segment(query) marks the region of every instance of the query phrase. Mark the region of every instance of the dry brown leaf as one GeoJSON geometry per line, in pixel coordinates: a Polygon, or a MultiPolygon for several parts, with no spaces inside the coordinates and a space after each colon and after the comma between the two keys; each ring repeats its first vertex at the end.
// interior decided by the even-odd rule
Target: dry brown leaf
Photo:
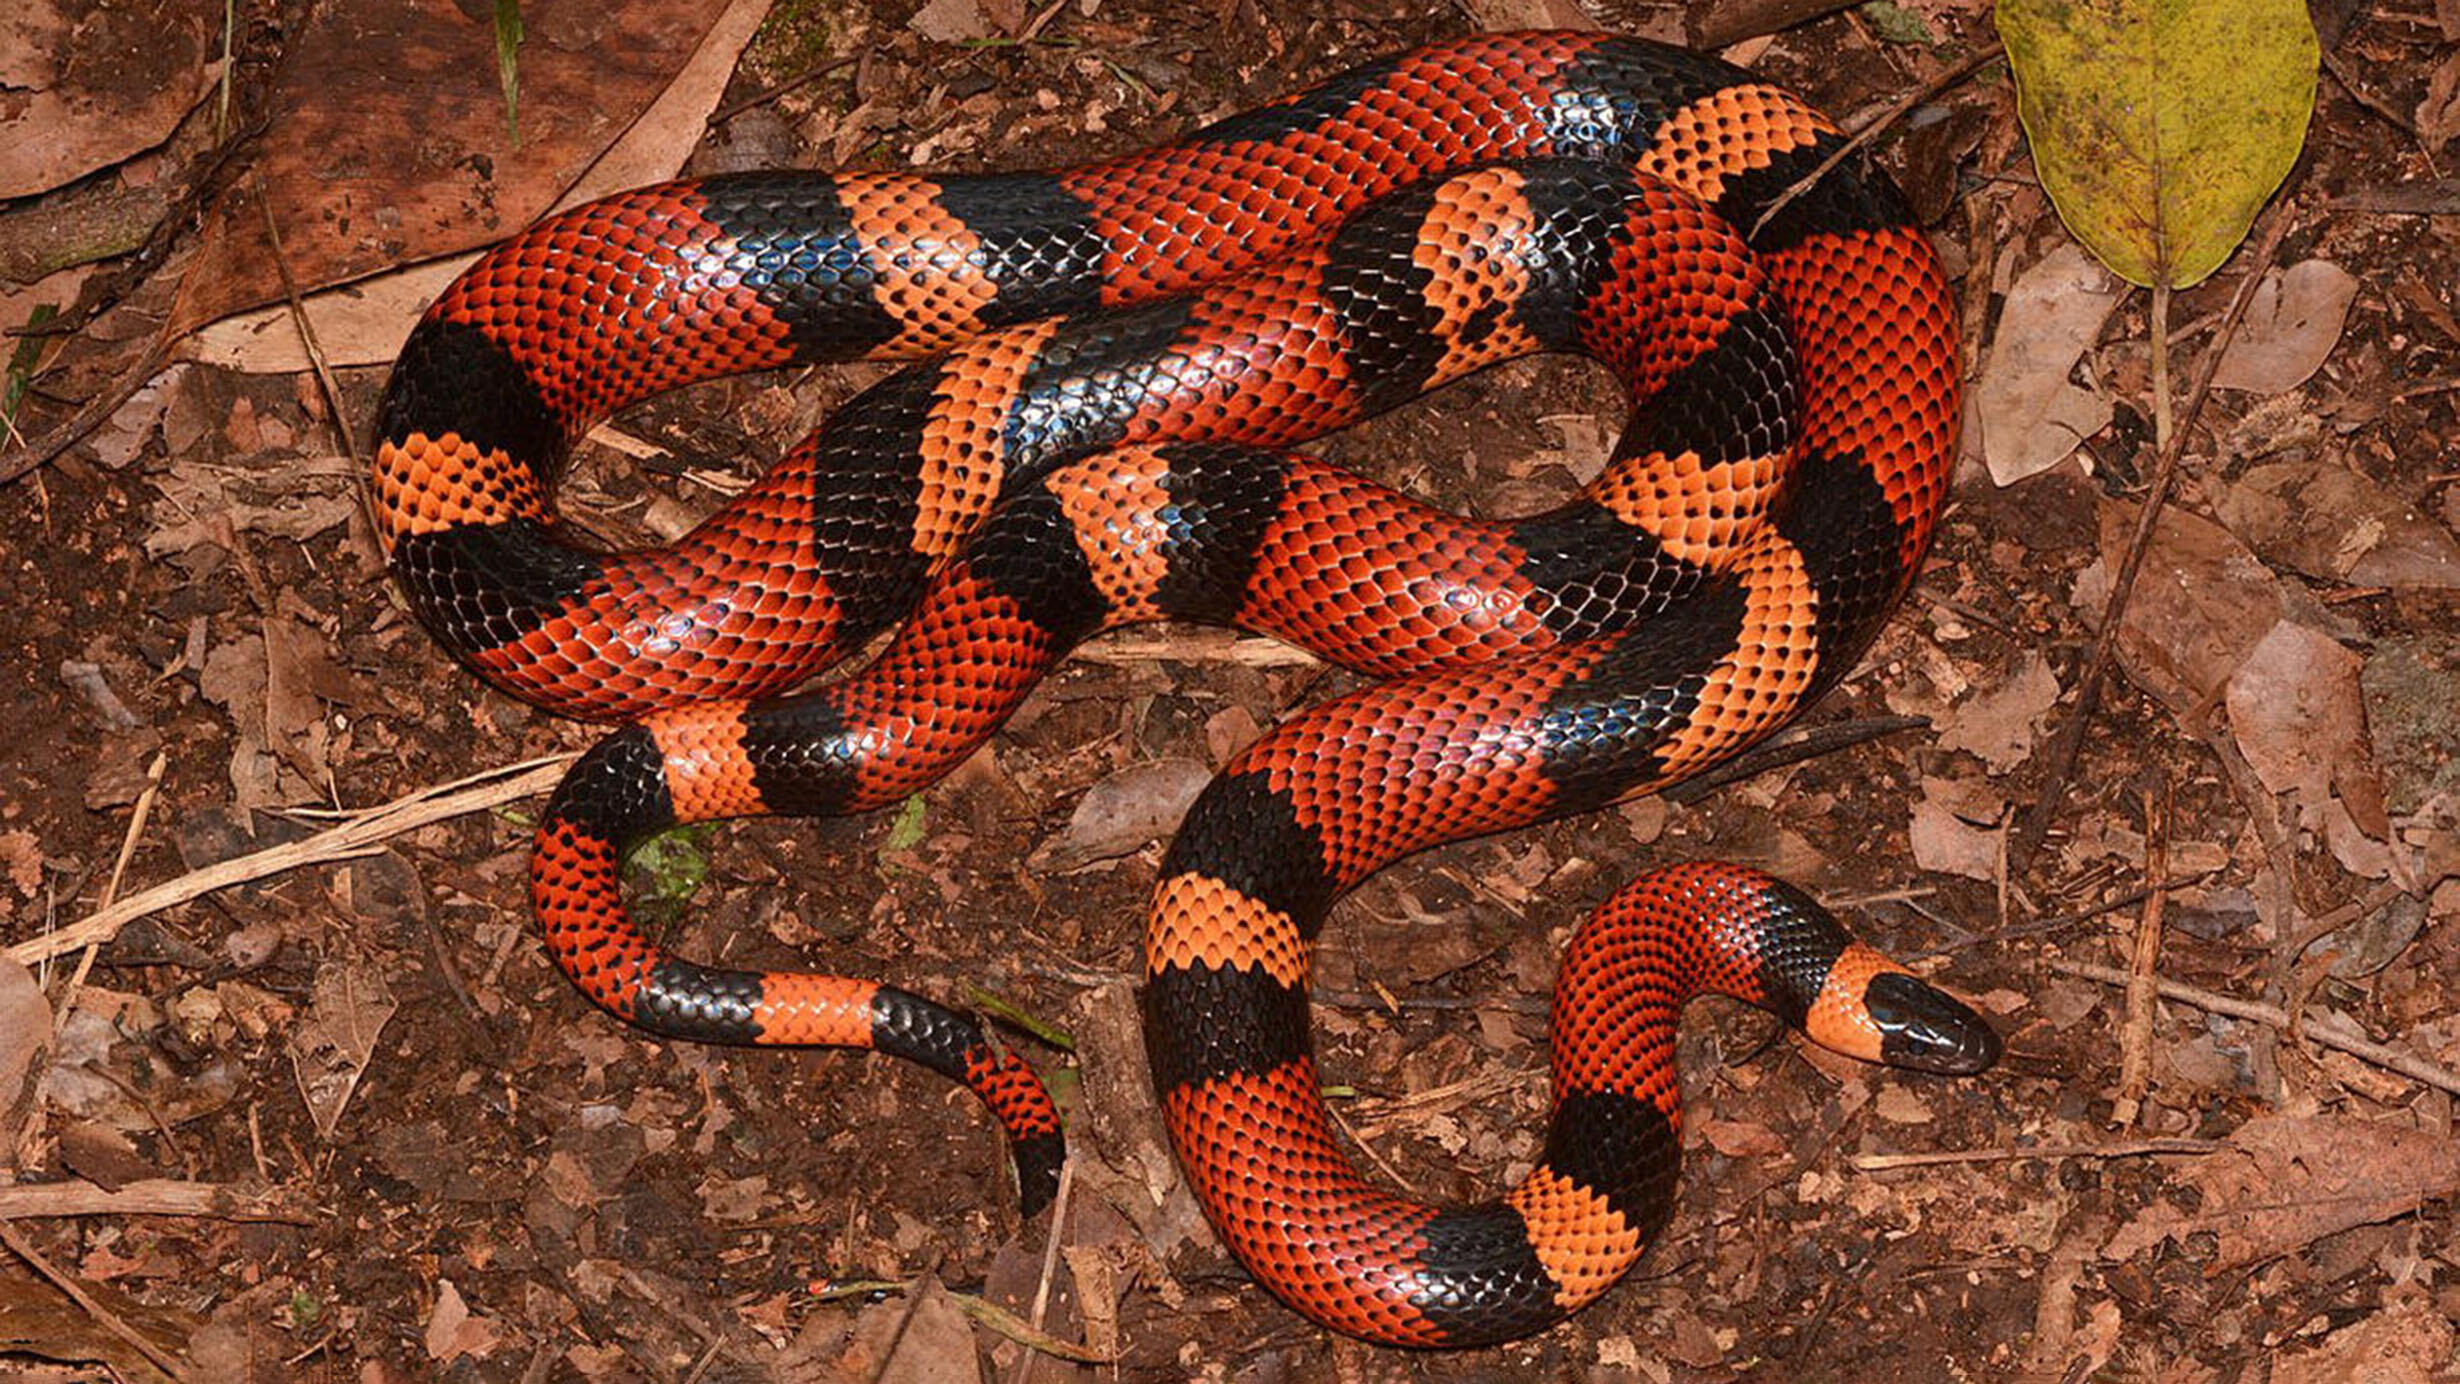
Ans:
{"type": "Polygon", "coordinates": [[[2266,275],[2248,301],[2244,319],[2215,369],[2213,386],[2264,394],[2279,394],[2298,387],[2319,369],[2341,337],[2343,324],[2358,287],[2357,278],[2328,260],[2310,259],[2266,275]]]}
{"type": "Polygon", "coordinates": [[[704,1210],[711,1219],[720,1222],[749,1222],[767,1213],[771,1202],[769,1177],[756,1174],[738,1179],[714,1179],[704,1182],[699,1189],[704,1210]]]}
{"type": "MultiPolygon", "coordinates": [[[[2175,710],[2200,712],[2217,697],[2244,659],[2284,615],[2284,599],[2271,572],[2224,528],[2171,506],[2162,511],[2119,631],[2118,652],[2130,678],[2175,710]]],[[[2136,522],[2133,508],[2112,504],[2101,507],[2100,561],[2079,580],[2073,596],[2078,606],[2097,617],[2106,604],[2108,574],[2118,568],[2136,522]]]]}
{"type": "Polygon", "coordinates": [[[40,1091],[52,1034],[52,1017],[41,987],[27,967],[0,956],[0,1170],[13,1171],[20,1167],[21,1146],[33,1131],[35,1118],[41,1111],[40,1091]]]}
{"type": "Polygon", "coordinates": [[[2127,1260],[2163,1242],[2207,1233],[2216,1236],[2219,1250],[2207,1270],[2216,1274],[2264,1261],[2351,1227],[2387,1221],[2409,1213],[2427,1201],[2460,1190],[2460,1145],[2443,1136],[2360,1118],[2263,1115],[2249,1121],[2230,1136],[2228,1148],[2187,1164],[2177,1176],[2199,1199],[2192,1212],[2161,1201],[2120,1228],[2103,1247],[2104,1259],[2127,1260]]]}
{"type": "Polygon", "coordinates": [[[1990,881],[1997,877],[2006,807],[2005,797],[1979,779],[1924,777],[1923,796],[1913,807],[1908,839],[1917,865],[1924,870],[1990,881]]]}
{"type": "Polygon", "coordinates": [[[208,655],[199,675],[199,688],[207,699],[225,708],[234,726],[228,774],[233,788],[232,805],[242,810],[280,805],[288,798],[279,760],[272,750],[265,722],[267,669],[264,637],[252,634],[219,645],[208,655]]]}
{"type": "Polygon", "coordinates": [[[290,1045],[297,1083],[320,1135],[329,1141],[376,1048],[378,1036],[399,1007],[377,968],[334,960],[320,967],[313,982],[310,1007],[290,1045]]]}
{"type": "Polygon", "coordinates": [[[724,0],[677,0],[655,5],[606,5],[593,0],[527,0],[522,17],[530,35],[565,35],[564,42],[530,41],[521,51],[518,137],[509,129],[486,10],[473,18],[454,5],[402,5],[396,0],[346,0],[318,7],[288,48],[265,135],[251,150],[264,195],[217,200],[181,286],[172,335],[283,296],[282,267],[303,288],[319,288],[496,240],[541,215],[651,103],[698,48],[725,7],[724,0]],[[283,252],[275,255],[264,228],[267,203],[280,226],[283,252]]]}
{"type": "MultiPolygon", "coordinates": [[[[0,1277],[0,1345],[13,1353],[75,1365],[108,1364],[111,1378],[131,1384],[171,1384],[171,1377],[160,1370],[137,1346],[107,1329],[93,1312],[71,1300],[52,1285],[25,1273],[0,1277]]],[[[151,1306],[114,1285],[89,1281],[81,1286],[89,1297],[120,1322],[148,1339],[163,1355],[176,1357],[203,1319],[183,1308],[151,1306]]]]}
{"type": "Polygon", "coordinates": [[[1130,766],[1096,783],[1079,801],[1065,830],[1036,849],[1032,860],[1038,866],[1063,873],[1134,852],[1170,834],[1213,772],[1195,759],[1168,758],[1130,766]]]}
{"type": "Polygon", "coordinates": [[[2047,659],[2037,652],[2027,651],[2005,683],[1969,699],[1943,716],[1938,742],[1941,749],[1966,751],[1981,759],[1993,774],[2004,773],[2026,760],[2061,690],[2047,659]]]}
{"type": "Polygon", "coordinates": [[[1891,1084],[1880,1087],[1873,1103],[1873,1112],[1881,1118],[1895,1124],[1929,1124],[1935,1120],[1935,1112],[1914,1087],[1903,1084],[1891,1084]]]}
{"type": "Polygon", "coordinates": [[[2449,1380],[2455,1332],[2451,1321],[2424,1302],[2411,1302],[2389,1308],[2335,1331],[2314,1349],[2278,1356],[2271,1367],[2270,1384],[2431,1384],[2449,1380]]]}
{"type": "Polygon", "coordinates": [[[964,1312],[935,1278],[926,1279],[910,1305],[897,1302],[883,1303],[871,1311],[887,1310],[904,1319],[902,1333],[896,1337],[892,1353],[876,1373],[865,1376],[886,1384],[979,1384],[982,1379],[973,1330],[964,1312]]]}
{"type": "Polygon", "coordinates": [[[1752,1121],[1705,1118],[1696,1122],[1700,1136],[1716,1151],[1728,1157],[1739,1158],[1771,1157],[1785,1153],[1789,1146],[1784,1138],[1764,1124],[1752,1121]]]}
{"type": "Polygon", "coordinates": [[[2358,680],[2364,660],[2324,634],[2282,620],[2256,645],[2230,679],[2225,696],[2234,738],[2268,791],[2295,794],[2319,808],[2327,794],[2335,765],[2350,756],[2365,754],[2364,718],[2358,680]]]}
{"type": "Polygon", "coordinates": [[[249,474],[188,461],[152,478],[161,496],[148,513],[153,526],[144,540],[147,553],[161,559],[222,542],[216,516],[226,516],[233,531],[302,542],[342,526],[355,511],[358,470],[344,457],[327,457],[287,467],[282,485],[247,484],[249,474]]]}
{"type": "Polygon", "coordinates": [[[908,23],[916,32],[932,42],[950,44],[987,38],[990,34],[990,27],[977,0],[928,0],[908,23]]]}
{"type": "Polygon", "coordinates": [[[0,868],[20,895],[28,899],[36,898],[41,890],[44,856],[40,849],[38,838],[30,831],[20,828],[0,833],[0,868]]]}
{"type": "Polygon", "coordinates": [[[472,1315],[456,1286],[448,1279],[440,1281],[437,1303],[425,1331],[424,1344],[431,1358],[441,1362],[448,1362],[462,1355],[484,1358],[496,1348],[500,1340],[500,1330],[493,1320],[472,1315]]]}
{"type": "Polygon", "coordinates": [[[2414,113],[2420,141],[2430,158],[2439,157],[2443,149],[2460,131],[2460,51],[2446,56],[2429,78],[2426,92],[2414,113]]]}
{"type": "Polygon", "coordinates": [[[213,83],[220,69],[210,61],[209,38],[219,38],[223,7],[212,0],[138,0],[105,6],[54,0],[17,0],[0,13],[0,90],[10,94],[0,105],[0,201],[44,192],[114,165],[163,142],[213,83]]]}
{"type": "Polygon", "coordinates": [[[1463,7],[1480,28],[1498,31],[1521,29],[1565,29],[1594,30],[1599,27],[1597,20],[1582,9],[1576,0],[1467,0],[1463,7]]]}
{"type": "Polygon", "coordinates": [[[2215,509],[2231,531],[2267,560],[2319,579],[2364,585],[2460,589],[2460,545],[2449,531],[2392,491],[2346,465],[2320,460],[2285,460],[2249,469],[2221,493],[2215,509]]]}
{"type": "MultiPolygon", "coordinates": [[[[560,208],[615,190],[659,181],[678,172],[706,129],[707,118],[732,75],[744,47],[768,10],[768,0],[733,0],[679,74],[555,205],[560,208]]],[[[366,278],[343,287],[307,294],[300,305],[329,365],[367,365],[391,362],[420,312],[477,256],[464,254],[366,278]]],[[[256,372],[289,374],[311,367],[287,302],[218,320],[181,343],[181,358],[256,372]]]]}
{"type": "Polygon", "coordinates": [[[1972,403],[1992,479],[2002,487],[2051,468],[2109,423],[2114,408],[2106,396],[2075,387],[2068,378],[2083,353],[2092,347],[2126,288],[2079,247],[2064,243],[2020,275],[2009,290],[1972,403]]]}

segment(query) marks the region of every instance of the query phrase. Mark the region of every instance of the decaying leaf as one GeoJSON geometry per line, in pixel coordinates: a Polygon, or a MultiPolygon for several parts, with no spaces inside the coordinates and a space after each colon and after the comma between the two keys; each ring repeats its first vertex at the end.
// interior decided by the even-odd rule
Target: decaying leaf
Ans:
{"type": "Polygon", "coordinates": [[[2314,1349],[2284,1353],[2272,1366],[2269,1384],[2429,1384],[2448,1379],[2455,1333],[2450,1319],[2427,1303],[2412,1300],[2336,1330],[2314,1349]]]}
{"type": "Polygon", "coordinates": [[[2162,1242],[2208,1233],[2217,1237],[2218,1251],[2207,1272],[2222,1273],[2290,1252],[2338,1231],[2401,1217],[2428,1201],[2460,1190],[2460,1146],[2447,1137],[2390,1123],[2335,1116],[2302,1117],[2262,1115],[2241,1126],[2228,1140],[2229,1148],[2183,1167],[2179,1178],[2200,1197],[2192,1212],[2163,1202],[2121,1227],[2102,1248],[2105,1259],[2127,1260],[2162,1242]]]}
{"type": "MultiPolygon", "coordinates": [[[[2198,711],[2213,703],[2247,655],[2286,614],[2285,598],[2269,569],[2226,530],[2172,506],[2162,512],[2119,631],[2118,653],[2131,679],[2178,711],[2198,711]]],[[[2074,597],[2079,608],[2098,614],[2106,604],[2108,573],[2118,569],[2135,520],[2131,510],[2108,504],[2101,512],[2101,561],[2078,581],[2074,597]]]]}
{"type": "Polygon", "coordinates": [[[2213,386],[2271,395],[2297,388],[2318,370],[2340,339],[2347,312],[2357,293],[2358,280],[2338,265],[2323,259],[2310,259],[2264,276],[2249,301],[2245,317],[2214,371],[2213,386]]]}
{"type": "Polygon", "coordinates": [[[10,94],[0,105],[0,201],[43,192],[112,166],[164,141],[214,80],[207,36],[220,34],[222,8],[208,0],[145,0],[113,5],[72,4],[67,0],[19,0],[0,13],[0,90],[10,94]]]}
{"type": "Polygon", "coordinates": [[[2232,735],[2268,791],[2296,795],[2308,809],[2322,809],[2336,781],[2351,784],[2360,799],[2380,803],[2381,791],[2370,764],[2360,681],[2364,660],[2324,634],[2286,620],[2277,623],[2245,658],[2228,682],[2225,698],[2232,735]]]}
{"type": "Polygon", "coordinates": [[[1964,750],[1980,758],[1992,773],[2005,773],[2030,755],[2036,739],[2059,695],[2060,687],[2047,659],[2038,652],[2027,652],[2004,683],[1974,696],[1948,713],[1941,723],[1938,745],[1945,750],[1964,750]]]}
{"type": "Polygon", "coordinates": [[[52,1034],[52,1015],[39,984],[24,965],[0,956],[0,1170],[14,1171],[19,1165],[19,1149],[41,1107],[39,1096],[52,1034]]]}
{"type": "Polygon", "coordinates": [[[1169,835],[1213,772],[1199,761],[1171,758],[1134,765],[1097,782],[1078,803],[1064,832],[1035,850],[1034,860],[1045,868],[1065,872],[1128,854],[1169,835]]]}
{"type": "Polygon", "coordinates": [[[2009,289],[1974,395],[1974,409],[1991,478],[2002,487],[2053,467],[2110,422],[2114,408],[2106,395],[2074,385],[2069,378],[2082,354],[2093,346],[2124,291],[2122,286],[2077,246],[2060,245],[2020,275],[2009,289]]]}
{"type": "Polygon", "coordinates": [[[2063,222],[2111,270],[2136,285],[2187,287],[2204,279],[2225,261],[2297,157],[2314,103],[2320,55],[2314,27],[2301,0],[2002,0],[1994,12],[2016,79],[2018,107],[2042,182],[2063,222]]]}
{"type": "Polygon", "coordinates": [[[230,198],[212,204],[181,286],[174,334],[284,296],[283,269],[302,289],[325,287],[413,261],[487,244],[541,215],[683,67],[715,25],[724,0],[679,0],[663,5],[602,5],[590,0],[524,0],[520,14],[529,33],[589,37],[589,41],[541,41],[524,46],[520,65],[521,127],[517,144],[507,128],[495,64],[473,58],[471,26],[455,6],[405,6],[389,0],[352,0],[319,7],[288,43],[266,135],[253,146],[253,174],[279,218],[282,253],[271,246],[259,197],[230,198]],[[420,131],[416,156],[402,154],[404,131],[420,131]]]}
{"type": "Polygon", "coordinates": [[[1918,866],[1925,870],[1987,880],[1997,878],[2006,808],[2005,798],[1983,780],[1924,777],[1922,798],[1913,808],[1908,840],[1918,866]]]}
{"type": "Polygon", "coordinates": [[[2267,560],[2315,578],[2358,585],[2460,589],[2460,544],[2446,528],[2391,491],[2349,466],[2319,459],[2284,460],[2255,467],[2236,478],[2218,497],[2217,512],[2229,529],[2267,560]]]}
{"type": "Polygon", "coordinates": [[[437,1301],[426,1328],[424,1343],[431,1358],[439,1362],[449,1362],[462,1355],[484,1358],[494,1350],[500,1340],[501,1330],[493,1320],[472,1314],[456,1286],[447,1278],[440,1282],[437,1301]]]}
{"type": "Polygon", "coordinates": [[[290,1045],[298,1086],[321,1137],[330,1140],[375,1050],[378,1037],[399,1006],[376,968],[337,961],[320,966],[314,981],[310,1007],[290,1045]]]}

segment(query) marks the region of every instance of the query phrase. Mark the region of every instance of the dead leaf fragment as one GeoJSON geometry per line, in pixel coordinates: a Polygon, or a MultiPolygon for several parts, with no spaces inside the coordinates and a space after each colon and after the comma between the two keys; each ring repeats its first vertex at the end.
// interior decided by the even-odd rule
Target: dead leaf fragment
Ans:
{"type": "Polygon", "coordinates": [[[2028,758],[2041,729],[2061,690],[2047,659],[2037,652],[2027,651],[2006,683],[1977,695],[1950,711],[1944,718],[1938,744],[1945,750],[1963,750],[1979,757],[1993,774],[2003,774],[2028,758]]]}
{"type": "Polygon", "coordinates": [[[2415,1301],[2388,1308],[2334,1332],[2314,1349],[2281,1355],[2271,1366],[2270,1384],[2428,1384],[2445,1379],[2454,1344],[2453,1323],[2425,1303],[2415,1301]]]}
{"type": "Polygon", "coordinates": [[[98,5],[55,0],[21,0],[0,14],[0,91],[10,94],[0,105],[0,200],[28,197],[110,167],[163,142],[215,79],[219,68],[208,60],[207,35],[220,33],[221,7],[210,0],[134,0],[130,3],[98,5]]]}
{"type": "Polygon", "coordinates": [[[40,985],[24,965],[0,956],[0,1170],[15,1171],[20,1165],[20,1148],[32,1131],[34,1118],[41,1108],[40,1093],[52,1036],[52,1017],[40,985]]]}
{"type": "Polygon", "coordinates": [[[2275,395],[2295,388],[2316,373],[2340,339],[2347,312],[2357,292],[2358,279],[2329,260],[2310,259],[2266,275],[2249,299],[2243,322],[2218,363],[2212,382],[2215,387],[2275,395]]]}
{"type": "Polygon", "coordinates": [[[1994,881],[1998,873],[2007,803],[1998,792],[1980,779],[1924,778],[1922,798],[1913,808],[1908,840],[1918,866],[1924,870],[1994,881]]]}
{"type": "Polygon", "coordinates": [[[277,209],[283,253],[273,253],[258,197],[220,199],[210,209],[180,286],[173,335],[284,295],[284,273],[302,289],[321,288],[410,262],[490,243],[541,215],[675,77],[715,25],[725,0],[676,0],[654,5],[607,5],[588,0],[529,0],[520,7],[528,34],[565,36],[565,41],[531,41],[521,49],[519,135],[506,128],[499,75],[487,52],[484,20],[475,26],[455,5],[403,5],[394,0],[346,0],[319,6],[285,45],[284,79],[273,89],[267,133],[250,147],[263,201],[277,209]],[[416,131],[415,153],[405,157],[404,131],[416,131]]]}
{"type": "Polygon", "coordinates": [[[1975,414],[1982,431],[1984,455],[1994,482],[2004,487],[2053,467],[2110,422],[2114,408],[2105,396],[2074,386],[2069,377],[2080,357],[2094,344],[2125,288],[2077,245],[2063,244],[2021,274],[2010,289],[1974,397],[1975,414]]]}
{"type": "Polygon", "coordinates": [[[2419,136],[2429,158],[2439,158],[2443,149],[2460,131],[2460,51],[2447,55],[2428,79],[2426,91],[2414,113],[2419,136]]]}
{"type": "Polygon", "coordinates": [[[2390,1123],[2335,1116],[2302,1117],[2263,1115],[2247,1122],[2227,1140],[2230,1147],[2186,1166],[2179,1177],[2201,1197],[2195,1210],[2185,1211],[2163,1201],[2120,1228],[2102,1248],[2105,1260],[2127,1260],[2162,1242],[2209,1232],[2217,1238],[2218,1253],[2206,1272],[2218,1274],[2290,1252],[2340,1230],[2396,1219],[2432,1199],[2460,1191],[2460,1146],[2447,1138],[2390,1123]]]}
{"type": "Polygon", "coordinates": [[[1697,1122],[1701,1137],[1718,1152],[1732,1158],[1772,1157],[1786,1152],[1789,1146],[1784,1138],[1760,1122],[1709,1118],[1697,1122]]]}
{"type": "Polygon", "coordinates": [[[886,1312],[905,1319],[902,1333],[896,1337],[893,1352],[870,1377],[884,1384],[979,1384],[981,1375],[972,1328],[964,1312],[935,1278],[926,1278],[910,1305],[897,1302],[881,1303],[869,1312],[886,1312]]]}
{"type": "Polygon", "coordinates": [[[32,832],[24,829],[14,829],[0,833],[0,871],[4,871],[10,883],[23,898],[32,899],[40,894],[44,859],[38,840],[32,832]]]}
{"type": "Polygon", "coordinates": [[[379,1035],[398,1007],[376,968],[336,961],[321,966],[313,983],[310,1010],[290,1043],[296,1079],[320,1135],[330,1140],[375,1050],[379,1035]]]}
{"type": "Polygon", "coordinates": [[[925,38],[935,43],[955,43],[986,38],[990,35],[990,29],[977,0],[929,0],[910,20],[910,26],[925,38]]]}
{"type": "Polygon", "coordinates": [[[1035,863],[1063,873],[1134,852],[1170,833],[1213,773],[1199,760],[1168,758],[1131,766],[1098,782],[1081,797],[1064,832],[1035,850],[1035,863]]]}
{"type": "Polygon", "coordinates": [[[495,1349],[500,1339],[500,1331],[493,1320],[473,1315],[455,1285],[447,1279],[440,1281],[437,1303],[426,1329],[424,1341],[430,1357],[440,1362],[448,1362],[462,1355],[484,1358],[495,1349]]]}
{"type": "Polygon", "coordinates": [[[2358,585],[2460,589],[2460,541],[2398,494],[2348,466],[2322,460],[2284,460],[2247,470],[2218,497],[2217,512],[2229,529],[2268,560],[2315,578],[2358,585]]]}
{"type": "MultiPolygon", "coordinates": [[[[2244,659],[2282,617],[2286,605],[2272,573],[2224,528],[2170,505],[2161,513],[2119,632],[2118,652],[2130,678],[2177,711],[2200,711],[2216,698],[2244,659]]],[[[2119,568],[2136,519],[2132,507],[2109,504],[2101,507],[2100,561],[2077,582],[2074,598],[2079,607],[2097,616],[2106,604],[2108,575],[2119,568]]]]}
{"type": "MultiPolygon", "coordinates": [[[[2273,793],[2294,795],[2308,809],[2321,810],[2330,796],[2335,779],[2371,774],[2360,681],[2364,660],[2324,634],[2283,619],[2250,652],[2227,684],[2226,701],[2233,736],[2265,787],[2273,793]]],[[[2369,796],[2380,801],[2379,786],[2369,796]]]]}

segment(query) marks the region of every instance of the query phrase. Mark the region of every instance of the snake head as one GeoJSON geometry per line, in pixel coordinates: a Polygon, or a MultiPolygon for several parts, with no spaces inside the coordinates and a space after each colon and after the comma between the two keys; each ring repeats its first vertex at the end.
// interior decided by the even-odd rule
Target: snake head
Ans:
{"type": "Polygon", "coordinates": [[[1995,1065],[2003,1050],[1997,1031],[1966,1004],[1908,974],[1892,973],[1872,977],[1864,993],[1864,1002],[1881,1035],[1881,1059],[1890,1065],[1946,1075],[1971,1075],[1995,1065]]]}

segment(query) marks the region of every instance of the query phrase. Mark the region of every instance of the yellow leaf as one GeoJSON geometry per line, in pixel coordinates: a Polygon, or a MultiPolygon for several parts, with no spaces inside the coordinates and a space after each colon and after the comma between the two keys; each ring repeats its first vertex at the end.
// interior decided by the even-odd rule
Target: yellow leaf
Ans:
{"type": "Polygon", "coordinates": [[[2018,104],[2042,183],[2067,227],[2114,272],[2139,286],[2188,287],[2224,263],[2296,159],[2314,103],[2319,53],[2304,0],[2001,0],[1995,15],[2017,82],[2018,104]]]}

